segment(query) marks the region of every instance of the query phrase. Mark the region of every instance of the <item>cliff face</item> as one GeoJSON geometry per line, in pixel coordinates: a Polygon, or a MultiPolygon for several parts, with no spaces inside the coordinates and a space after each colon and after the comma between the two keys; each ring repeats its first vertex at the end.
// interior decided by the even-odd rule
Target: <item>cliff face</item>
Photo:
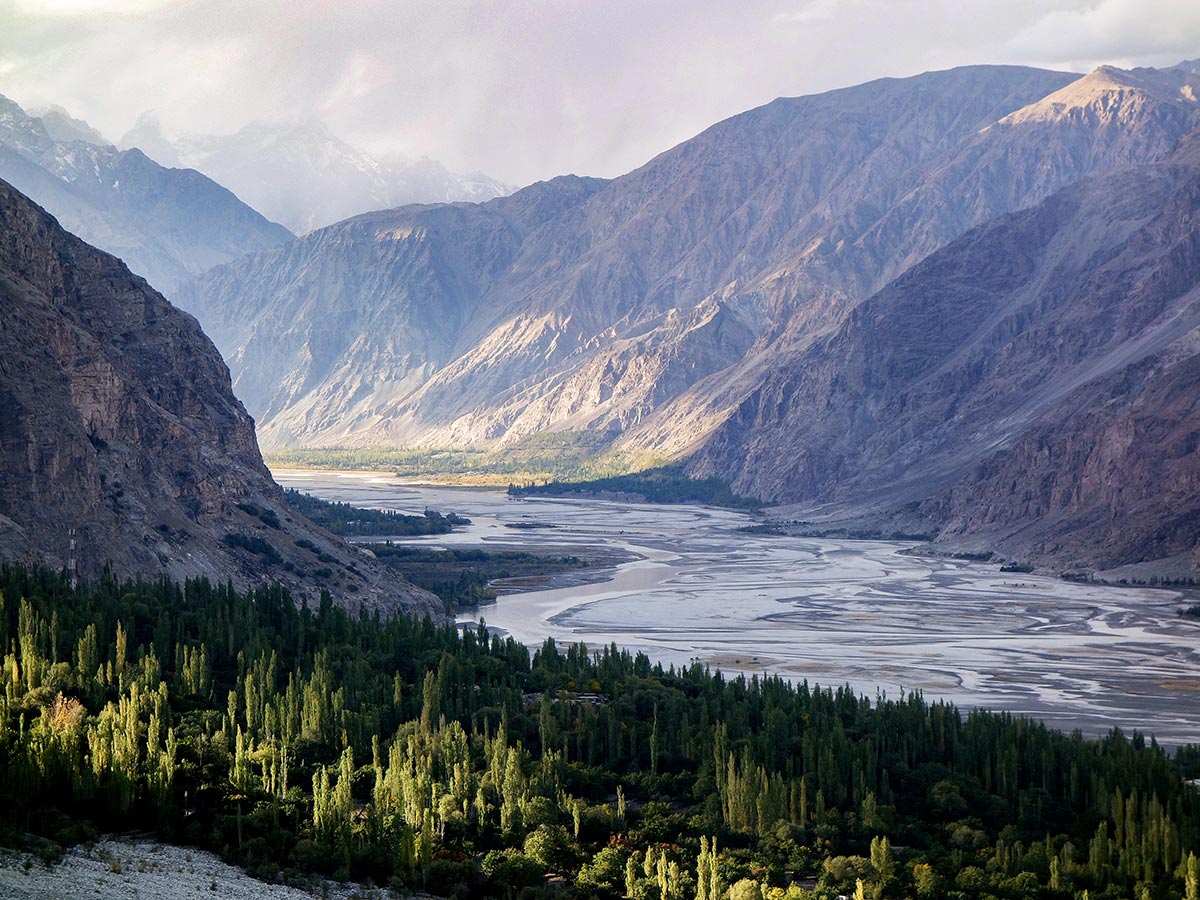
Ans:
{"type": "MultiPolygon", "coordinates": [[[[1172,346],[1068,397],[1056,416],[1038,423],[1013,446],[984,461],[951,489],[925,504],[925,511],[943,522],[943,540],[1001,550],[1011,558],[1049,563],[1068,571],[1110,570],[1156,560],[1168,561],[1161,573],[1169,577],[1194,576],[1200,569],[1200,344],[1200,332],[1194,331],[1172,346]]],[[[1143,578],[1160,570],[1129,571],[1130,575],[1143,578]]]]}
{"type": "Polygon", "coordinates": [[[65,232],[55,220],[6,183],[0,182],[0,477],[0,557],[66,564],[69,529],[76,529],[80,574],[95,576],[108,561],[119,574],[227,577],[244,586],[270,576],[309,596],[326,586],[343,605],[396,610],[441,612],[435,598],[392,577],[370,559],[290,511],[260,458],[252,422],[231,392],[228,371],[193,317],[177,310],[117,260],[65,232]],[[298,545],[306,540],[317,552],[298,545]]]}
{"type": "Polygon", "coordinates": [[[222,186],[193,170],[163,168],[136,149],[121,151],[109,144],[86,141],[87,131],[77,125],[65,130],[62,116],[48,115],[48,121],[28,114],[16,104],[0,96],[0,177],[50,211],[66,229],[119,258],[161,290],[169,291],[181,281],[218,264],[290,239],[292,233],[255,212],[222,186]]]}
{"type": "Polygon", "coordinates": [[[908,483],[917,498],[932,485],[954,479],[979,454],[1007,442],[1079,386],[1159,350],[1178,337],[1193,313],[1189,290],[1195,282],[1196,169],[1159,165],[1085,181],[1026,211],[1004,217],[975,230],[936,253],[855,309],[834,332],[779,365],[696,456],[716,470],[737,472],[740,486],[776,499],[839,499],[883,489],[897,493],[908,483]]]}
{"type": "Polygon", "coordinates": [[[915,504],[942,529],[942,539],[1070,568],[1106,568],[1191,552],[1199,519],[1196,384],[1200,338],[1200,168],[1162,163],[1086,180],[1031,208],[974,230],[933,255],[855,309],[835,332],[785,362],[692,459],[694,473],[733,472],[742,490],[809,505],[885,509],[915,504]]]}
{"type": "MultiPolygon", "coordinates": [[[[832,321],[885,277],[876,259],[890,256],[886,241],[867,254],[853,250],[853,239],[880,216],[865,209],[862,197],[884,209],[909,193],[913,183],[977,131],[1072,81],[1073,75],[1007,67],[980,67],[874,83],[818,96],[784,99],[725,121],[612,183],[562,178],[480,206],[413,208],[371,214],[313,233],[283,252],[268,251],[211,272],[173,295],[205,324],[230,363],[237,389],[258,421],[264,446],[376,443],[488,443],[546,430],[593,429],[617,436],[646,422],[655,410],[704,378],[832,321]]],[[[978,204],[969,214],[972,223],[1010,209],[1008,195],[978,204]]]]}

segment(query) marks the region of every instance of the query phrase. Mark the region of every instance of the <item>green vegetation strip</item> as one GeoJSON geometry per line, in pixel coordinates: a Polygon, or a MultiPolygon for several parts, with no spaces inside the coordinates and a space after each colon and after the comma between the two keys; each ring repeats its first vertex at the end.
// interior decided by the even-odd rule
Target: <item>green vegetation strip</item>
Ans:
{"type": "Polygon", "coordinates": [[[771,505],[760,500],[735,494],[728,481],[713,477],[698,479],[688,477],[681,466],[665,466],[639,472],[581,481],[553,481],[543,484],[509,485],[509,496],[560,496],[581,495],[602,496],[606,495],[635,497],[652,503],[693,503],[742,509],[759,509],[771,505]]]}
{"type": "Polygon", "coordinates": [[[285,489],[285,500],[290,507],[333,533],[344,536],[413,536],[447,534],[456,526],[470,524],[470,520],[451,513],[444,515],[437,511],[427,509],[423,516],[404,515],[393,511],[372,509],[354,506],[348,503],[327,501],[293,489],[285,489]]]}
{"type": "Polygon", "coordinates": [[[109,577],[72,591],[65,573],[0,567],[0,647],[5,651],[0,702],[0,837],[13,844],[36,832],[66,844],[103,832],[153,830],[161,840],[211,848],[260,877],[291,879],[310,872],[461,898],[641,898],[653,900],[873,897],[960,898],[1195,898],[1200,880],[1200,794],[1183,779],[1200,774],[1200,748],[1186,747],[1172,758],[1137,735],[1088,740],[1005,714],[960,711],[913,695],[875,699],[768,678],[725,678],[697,664],[676,670],[610,646],[597,653],[547,643],[537,652],[477,629],[408,620],[356,618],[322,601],[300,608],[277,586],[246,594],[204,581],[119,582],[109,577]]]}
{"type": "Polygon", "coordinates": [[[610,450],[607,446],[608,438],[594,432],[539,432],[499,448],[406,449],[402,448],[331,448],[278,451],[266,457],[268,464],[276,468],[303,468],[345,470],[392,470],[400,477],[457,483],[471,483],[503,486],[510,482],[542,482],[552,480],[580,480],[629,473],[661,464],[663,459],[653,454],[610,450]]]}
{"type": "Polygon", "coordinates": [[[587,567],[588,563],[575,556],[548,556],[518,551],[485,551],[477,549],[433,549],[399,545],[388,543],[362,544],[411,582],[434,593],[442,599],[449,613],[453,614],[461,608],[494,602],[498,592],[488,585],[496,579],[532,578],[538,579],[587,567]]]}

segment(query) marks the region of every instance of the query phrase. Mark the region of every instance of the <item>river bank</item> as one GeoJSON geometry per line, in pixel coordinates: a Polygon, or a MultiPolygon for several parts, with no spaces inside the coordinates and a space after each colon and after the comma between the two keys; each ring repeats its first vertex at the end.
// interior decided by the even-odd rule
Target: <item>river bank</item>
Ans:
{"type": "Polygon", "coordinates": [[[461,618],[487,623],[536,648],[546,637],[598,647],[612,643],[678,666],[697,661],[729,671],[771,674],[828,685],[846,684],[867,695],[917,690],[962,706],[1000,709],[1040,718],[1057,727],[1099,735],[1114,726],[1153,734],[1164,743],[1200,741],[1200,627],[1178,615],[1183,606],[1179,591],[1073,583],[1035,574],[1007,575],[995,564],[902,554],[912,543],[770,536],[740,532],[751,517],[727,509],[626,503],[578,498],[537,498],[515,503],[497,491],[402,484],[394,478],[290,472],[282,482],[330,499],[409,511],[431,506],[468,515],[475,524],[453,535],[415,539],[457,545],[540,545],[551,533],[556,547],[610,546],[637,557],[615,567],[607,581],[508,595],[461,618]],[[524,518],[555,524],[551,532],[504,528],[524,518]]]}

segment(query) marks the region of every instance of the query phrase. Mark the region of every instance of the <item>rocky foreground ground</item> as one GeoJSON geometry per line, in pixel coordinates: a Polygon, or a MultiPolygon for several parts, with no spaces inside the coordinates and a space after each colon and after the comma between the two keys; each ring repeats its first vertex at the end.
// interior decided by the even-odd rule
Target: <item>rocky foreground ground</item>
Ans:
{"type": "Polygon", "coordinates": [[[352,885],[324,881],[305,888],[265,883],[252,878],[208,852],[141,840],[110,839],[70,849],[58,863],[48,867],[34,855],[0,850],[0,900],[156,900],[187,900],[191,898],[222,898],[226,900],[312,900],[313,896],[335,900],[383,900],[396,895],[382,889],[366,889],[352,885]]]}

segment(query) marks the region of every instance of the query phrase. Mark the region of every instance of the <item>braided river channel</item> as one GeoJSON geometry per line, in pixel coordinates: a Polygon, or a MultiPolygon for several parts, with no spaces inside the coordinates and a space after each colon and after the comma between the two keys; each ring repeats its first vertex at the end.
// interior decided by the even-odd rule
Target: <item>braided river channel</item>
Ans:
{"type": "Polygon", "coordinates": [[[1200,624],[1179,614],[1198,599],[1173,590],[1070,583],[1044,575],[1000,573],[998,565],[906,554],[913,544],[748,534],[738,530],[755,521],[745,513],[709,507],[548,498],[511,501],[502,490],[417,485],[384,476],[280,470],[278,482],[330,500],[415,514],[429,508],[468,516],[473,523],[448,535],[396,539],[426,546],[500,548],[585,556],[600,561],[585,571],[556,579],[459,615],[459,621],[485,623],[535,648],[550,636],[561,646],[581,641],[594,648],[613,643],[667,664],[686,665],[696,660],[729,673],[764,673],[826,686],[847,685],[871,697],[919,690],[926,698],[1034,716],[1055,727],[1095,736],[1115,726],[1153,736],[1166,745],[1200,741],[1200,624]]]}

